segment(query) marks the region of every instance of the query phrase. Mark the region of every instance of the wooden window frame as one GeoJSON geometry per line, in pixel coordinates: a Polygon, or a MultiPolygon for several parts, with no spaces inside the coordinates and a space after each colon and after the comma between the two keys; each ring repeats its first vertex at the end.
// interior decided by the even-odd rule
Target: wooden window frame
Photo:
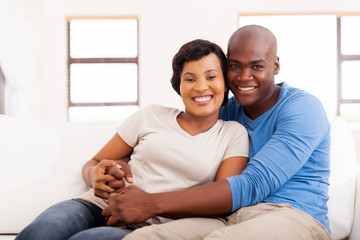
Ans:
{"type": "Polygon", "coordinates": [[[341,110],[340,112],[341,105],[348,104],[352,104],[356,103],[360,104],[360,98],[358,99],[344,99],[342,95],[342,81],[343,83],[342,74],[342,70],[341,66],[344,61],[360,61],[360,55],[354,55],[342,54],[341,49],[341,18],[345,16],[359,16],[360,18],[360,12],[356,13],[338,14],[336,14],[337,18],[337,116],[341,115],[341,110]]]}
{"type": "Polygon", "coordinates": [[[106,16],[104,17],[101,16],[97,17],[66,17],[67,23],[67,83],[68,84],[67,91],[67,104],[68,102],[67,110],[67,114],[68,114],[67,118],[69,119],[69,111],[70,107],[87,107],[110,106],[139,106],[139,63],[138,59],[139,51],[139,20],[137,16],[106,16]],[[120,101],[122,102],[99,102],[79,103],[71,101],[70,68],[71,64],[75,63],[133,63],[137,64],[137,97],[136,101],[128,102],[120,101]],[[71,58],[70,53],[70,24],[71,20],[76,20],[78,19],[93,20],[104,19],[133,19],[137,21],[137,57],[131,58],[71,58]]]}

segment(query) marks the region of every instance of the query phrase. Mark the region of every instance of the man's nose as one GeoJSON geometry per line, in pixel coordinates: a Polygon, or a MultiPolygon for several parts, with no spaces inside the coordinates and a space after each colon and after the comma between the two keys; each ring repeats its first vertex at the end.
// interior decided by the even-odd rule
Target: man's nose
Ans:
{"type": "Polygon", "coordinates": [[[248,81],[253,79],[252,73],[251,73],[250,69],[242,69],[240,70],[239,71],[239,72],[237,76],[237,80],[240,81],[248,81]]]}

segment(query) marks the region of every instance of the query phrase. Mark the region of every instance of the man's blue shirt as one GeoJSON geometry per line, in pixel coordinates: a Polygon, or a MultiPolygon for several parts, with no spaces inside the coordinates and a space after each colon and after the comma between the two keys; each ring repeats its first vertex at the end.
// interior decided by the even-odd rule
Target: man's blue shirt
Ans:
{"type": "Polygon", "coordinates": [[[288,204],[311,215],[325,226],[330,232],[327,214],[327,207],[330,166],[330,126],[326,114],[320,101],[315,97],[300,89],[290,87],[285,83],[280,83],[281,91],[276,105],[254,120],[249,119],[245,114],[242,106],[238,104],[234,97],[230,98],[226,106],[222,107],[219,118],[226,120],[232,120],[240,122],[248,130],[250,141],[250,152],[248,165],[242,174],[227,179],[231,188],[233,203],[233,211],[246,206],[253,205],[260,202],[267,202],[281,204],[288,204]]]}

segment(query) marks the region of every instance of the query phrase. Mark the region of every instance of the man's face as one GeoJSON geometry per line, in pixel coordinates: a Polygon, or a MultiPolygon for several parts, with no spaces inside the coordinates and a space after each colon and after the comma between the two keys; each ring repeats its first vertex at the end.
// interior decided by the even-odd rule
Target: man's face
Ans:
{"type": "Polygon", "coordinates": [[[228,69],[227,76],[229,83],[230,90],[232,91],[238,103],[244,106],[246,110],[255,111],[263,111],[264,109],[268,109],[269,101],[273,102],[275,88],[274,79],[274,74],[277,74],[279,70],[279,64],[278,57],[276,57],[276,50],[271,48],[271,44],[263,38],[259,37],[234,37],[229,41],[228,52],[228,69]]]}

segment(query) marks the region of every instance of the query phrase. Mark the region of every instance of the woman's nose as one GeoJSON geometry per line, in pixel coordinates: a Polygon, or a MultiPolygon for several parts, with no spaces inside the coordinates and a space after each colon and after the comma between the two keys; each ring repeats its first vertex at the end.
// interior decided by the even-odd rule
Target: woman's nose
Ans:
{"type": "Polygon", "coordinates": [[[200,91],[204,91],[208,89],[209,87],[207,82],[206,79],[204,79],[196,81],[195,88],[195,90],[200,91]]]}

